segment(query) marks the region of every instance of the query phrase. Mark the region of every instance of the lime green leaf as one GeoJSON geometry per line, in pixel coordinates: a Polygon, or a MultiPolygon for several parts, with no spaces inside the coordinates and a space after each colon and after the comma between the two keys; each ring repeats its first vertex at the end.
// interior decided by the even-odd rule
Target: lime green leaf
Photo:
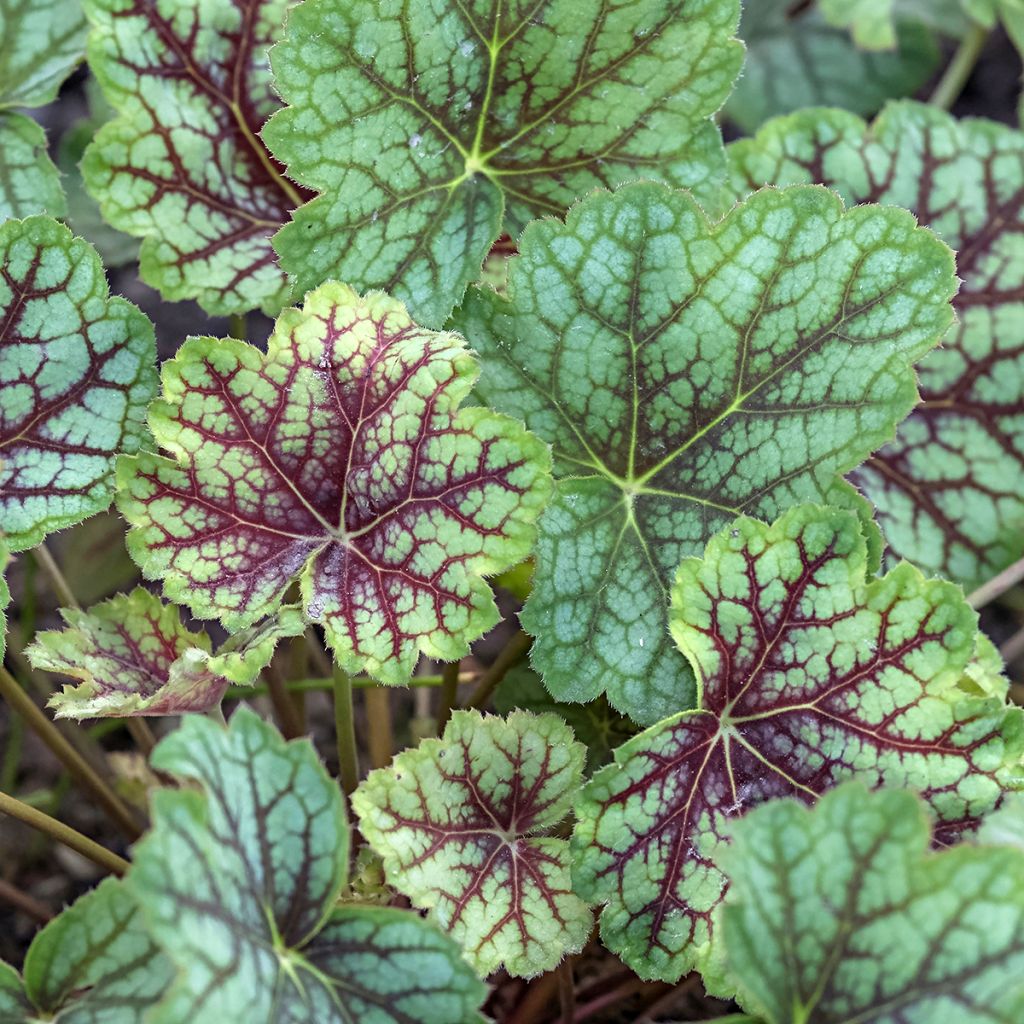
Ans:
{"type": "Polygon", "coordinates": [[[61,84],[83,57],[86,27],[79,0],[7,0],[0,8],[0,107],[38,107],[53,101],[61,84]]]}
{"type": "Polygon", "coordinates": [[[0,110],[0,219],[22,218],[34,214],[47,213],[60,218],[66,211],[66,203],[57,169],[48,156],[46,135],[42,128],[31,118],[19,113],[0,110]]]}
{"type": "Polygon", "coordinates": [[[1024,315],[1019,298],[1024,284],[1024,133],[981,120],[959,122],[943,112],[919,103],[892,104],[872,127],[841,111],[808,111],[767,125],[757,137],[731,146],[734,188],[739,195],[766,182],[782,185],[817,180],[837,189],[850,203],[877,202],[908,207],[956,250],[962,286],[954,301],[959,317],[939,348],[919,368],[923,402],[901,426],[895,439],[850,477],[876,505],[883,531],[894,554],[973,588],[1024,555],[1024,315]]]}
{"type": "Polygon", "coordinates": [[[531,217],[556,213],[596,186],[611,186],[641,176],[680,186],[706,188],[718,178],[720,136],[708,119],[727,96],[741,64],[742,48],[732,37],[739,17],[737,0],[630,0],[610,6],[597,0],[549,0],[511,5],[485,0],[439,6],[422,0],[385,6],[371,0],[309,0],[290,13],[285,39],[271,53],[276,85],[289,106],[272,118],[263,136],[296,180],[320,192],[274,240],[283,265],[304,291],[334,277],[361,288],[382,287],[406,302],[420,323],[440,327],[503,230],[517,234],[531,217]]]}
{"type": "Polygon", "coordinates": [[[967,697],[958,684],[975,650],[977,618],[954,583],[926,578],[905,562],[880,579],[866,580],[867,555],[861,525],[850,512],[805,504],[786,513],[772,527],[743,517],[710,541],[704,559],[684,559],[673,590],[671,632],[697,674],[701,706],[666,719],[617,750],[615,763],[601,770],[586,787],[577,806],[573,876],[575,890],[586,899],[608,903],[601,919],[603,941],[643,976],[673,980],[697,966],[715,990],[723,988],[715,919],[726,884],[720,857],[733,817],[775,796],[794,795],[810,801],[839,782],[854,776],[873,786],[902,786],[921,792],[938,818],[937,840],[954,842],[997,804],[1005,788],[1023,784],[1024,714],[1000,697],[967,697]]]}
{"type": "Polygon", "coordinates": [[[150,420],[157,439],[177,460],[142,454],[119,465],[119,507],[134,527],[128,546],[148,577],[164,579],[168,598],[188,604],[199,617],[218,617],[232,631],[272,613],[294,579],[300,576],[307,615],[323,625],[338,662],[349,672],[367,671],[387,683],[408,682],[419,651],[444,660],[457,660],[499,617],[490,589],[480,577],[501,571],[527,556],[534,537],[534,522],[549,493],[547,449],[517,422],[483,408],[457,409],[477,375],[476,361],[458,336],[417,328],[400,303],[378,292],[361,298],[345,285],[330,283],[309,294],[303,310],[289,309],[279,319],[266,356],[253,346],[233,340],[190,339],[163,371],[165,402],[155,403],[150,420]]]}
{"type": "Polygon", "coordinates": [[[868,52],[859,50],[844,30],[830,26],[815,6],[794,5],[792,0],[756,0],[745,5],[739,33],[747,44],[748,52],[743,74],[725,108],[726,115],[746,132],[755,130],[765,119],[813,104],[834,104],[862,114],[873,114],[888,99],[912,94],[927,81],[938,62],[939,52],[931,32],[921,23],[898,24],[895,52],[868,52]]]}
{"type": "Polygon", "coordinates": [[[516,710],[505,720],[471,711],[455,711],[441,739],[430,739],[396,757],[391,767],[373,771],[352,796],[362,834],[383,859],[387,880],[417,906],[432,909],[439,923],[453,936],[482,977],[502,966],[512,975],[529,977],[553,969],[565,954],[579,952],[589,935],[593,917],[584,903],[570,891],[568,842],[550,835],[566,816],[581,781],[584,751],[561,718],[516,710]]]}
{"type": "Polygon", "coordinates": [[[208,635],[185,629],[177,609],[140,587],[129,595],[119,595],[87,610],[62,609],[61,613],[69,628],[62,631],[40,631],[26,653],[36,668],[82,680],[76,687],[67,686],[49,700],[56,717],[77,718],[143,715],[157,716],[206,711],[218,705],[228,684],[251,684],[271,659],[279,638],[302,634],[306,623],[297,608],[283,608],[279,614],[260,626],[232,637],[214,656],[208,635]]]}
{"type": "Polygon", "coordinates": [[[38,216],[0,225],[0,518],[10,550],[19,551],[39,543],[47,533],[71,525],[107,507],[112,499],[115,454],[137,451],[145,436],[144,412],[156,388],[154,328],[140,311],[121,298],[109,298],[102,266],[93,248],[55,221],[38,216]]]}
{"type": "Polygon", "coordinates": [[[832,26],[848,29],[851,33],[856,46],[870,50],[883,50],[895,48],[897,39],[894,17],[894,0],[821,0],[820,9],[825,20],[832,26]]]}
{"type": "Polygon", "coordinates": [[[612,705],[643,724],[693,704],[692,673],[666,636],[667,588],[681,557],[699,553],[710,535],[741,512],[768,517],[802,499],[849,505],[851,489],[836,480],[887,439],[917,399],[911,362],[928,351],[951,323],[952,254],[902,210],[862,207],[844,212],[837,196],[822,189],[762,190],[713,226],[689,196],[654,184],[637,184],[594,195],[571,209],[565,224],[551,219],[530,225],[510,266],[508,302],[486,290],[472,290],[454,323],[482,355],[483,371],[476,390],[491,406],[519,417],[554,448],[557,493],[541,520],[533,591],[523,613],[523,627],[538,637],[531,657],[558,700],[590,701],[604,691],[612,705]]]}
{"type": "Polygon", "coordinates": [[[973,1024],[1002,1024],[1024,1018],[1024,854],[1017,850],[965,846],[935,854],[928,854],[929,823],[920,800],[905,792],[870,792],[852,782],[825,796],[812,811],[788,800],[769,803],[735,826],[732,846],[723,857],[732,882],[723,915],[723,929],[729,964],[739,983],[741,1003],[773,1024],[800,1022],[969,1022],[973,1024]]]}
{"type": "Polygon", "coordinates": [[[89,42],[90,66],[119,117],[103,128],[87,151],[82,166],[87,186],[113,227],[142,239],[141,276],[167,299],[196,298],[210,313],[236,313],[259,307],[274,315],[290,295],[269,239],[304,195],[286,180],[258,137],[264,121],[279,104],[271,88],[267,49],[280,35],[288,0],[188,0],[168,6],[150,2],[129,5],[118,0],[84,0],[93,27],[89,42]]]}
{"type": "Polygon", "coordinates": [[[999,807],[984,818],[976,834],[977,842],[986,845],[1003,845],[1012,846],[1024,850],[1024,794],[1015,792],[1007,795],[999,807]]]}
{"type": "Polygon", "coordinates": [[[154,1013],[151,1024],[222,1024],[226,1021],[274,1021],[283,1024],[350,1024],[354,1020],[384,1024],[456,1024],[468,1018],[483,996],[483,988],[459,957],[454,943],[421,918],[407,912],[376,907],[334,907],[347,877],[349,834],[341,793],[306,740],[287,743],[253,713],[242,707],[226,729],[204,717],[191,716],[155,749],[153,767],[199,784],[201,790],[160,791],[153,798],[154,829],[137,847],[129,883],[138,895],[151,932],[178,969],[178,978],[165,1003],[154,1013]]]}

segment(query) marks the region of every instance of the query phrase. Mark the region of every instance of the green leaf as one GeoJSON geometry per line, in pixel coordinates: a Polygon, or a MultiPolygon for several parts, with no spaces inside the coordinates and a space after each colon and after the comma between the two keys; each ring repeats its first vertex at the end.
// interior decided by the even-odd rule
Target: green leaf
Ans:
{"type": "Polygon", "coordinates": [[[335,277],[361,288],[382,287],[406,302],[420,323],[441,326],[469,283],[478,279],[486,255],[501,232],[518,233],[531,218],[561,211],[596,186],[612,186],[639,176],[706,190],[719,178],[720,138],[709,117],[722,104],[740,68],[743,48],[732,38],[739,17],[737,0],[631,0],[611,6],[594,0],[548,0],[504,5],[494,0],[441,4],[425,0],[383,5],[371,0],[309,0],[291,13],[285,38],[271,53],[276,86],[289,106],[272,118],[263,136],[294,178],[322,194],[301,209],[274,240],[283,265],[303,291],[335,277]]]}
{"type": "Polygon", "coordinates": [[[7,0],[0,8],[0,107],[39,107],[54,100],[61,84],[83,57],[86,27],[79,0],[7,0]]]}
{"type": "Polygon", "coordinates": [[[857,48],[844,30],[829,26],[816,7],[796,5],[800,12],[793,14],[793,0],[756,0],[745,5],[739,33],[747,44],[748,52],[743,74],[726,105],[725,114],[745,132],[753,131],[768,118],[814,104],[834,104],[861,114],[873,114],[890,98],[914,94],[927,80],[939,62],[939,52],[931,32],[922,23],[902,23],[897,26],[897,49],[893,52],[866,52],[857,48]]]}
{"type": "Polygon", "coordinates": [[[894,6],[895,0],[820,0],[820,10],[825,20],[832,26],[849,30],[857,47],[869,50],[886,50],[895,48],[897,41],[894,6]]]}
{"type": "Polygon", "coordinates": [[[22,218],[34,214],[47,213],[61,218],[66,212],[66,203],[58,172],[48,155],[45,131],[31,118],[16,112],[0,110],[0,219],[22,218]]]}
{"type": "Polygon", "coordinates": [[[571,209],[565,224],[550,219],[530,225],[510,266],[508,301],[482,289],[472,291],[453,321],[482,355],[483,371],[476,392],[492,406],[519,417],[555,449],[556,495],[540,522],[533,591],[523,611],[523,627],[538,637],[531,658],[557,700],[590,701],[605,691],[612,706],[646,724],[694,703],[693,675],[666,635],[667,589],[681,557],[699,553],[710,535],[742,512],[769,518],[801,499],[850,505],[852,489],[836,480],[887,439],[917,399],[911,363],[929,350],[951,322],[952,254],[902,210],[861,207],[844,212],[837,196],[822,189],[763,190],[713,225],[688,195],[643,183],[592,196],[571,209]]]}
{"type": "Polygon", "coordinates": [[[741,1003],[773,1024],[801,1022],[969,1022],[973,1024],[1003,1024],[1024,1017],[1024,854],[1017,850],[963,846],[936,854],[928,854],[929,824],[920,801],[905,792],[868,793],[862,785],[848,784],[825,796],[813,811],[787,800],[767,804],[736,825],[731,849],[724,855],[732,883],[722,919],[729,963],[739,983],[741,1003]]]}
{"type": "Polygon", "coordinates": [[[0,519],[12,552],[32,547],[51,532],[73,524],[107,507],[112,499],[114,458],[118,452],[136,452],[146,436],[144,412],[156,388],[155,341],[152,325],[140,311],[121,298],[109,298],[103,268],[93,248],[52,219],[40,216],[0,224],[0,519]]]}
{"type": "Polygon", "coordinates": [[[390,767],[373,771],[352,796],[362,835],[383,858],[387,881],[419,907],[430,908],[443,928],[452,935],[482,977],[503,966],[511,975],[529,977],[553,969],[566,954],[577,953],[588,939],[593,915],[570,888],[568,842],[551,835],[568,813],[582,777],[584,749],[561,718],[515,710],[505,720],[471,711],[455,711],[441,739],[429,739],[397,756],[390,767]]]}
{"type": "Polygon", "coordinates": [[[167,597],[190,606],[198,617],[216,617],[234,631],[271,613],[298,576],[308,617],[322,623],[339,664],[350,674],[365,670],[387,683],[407,683],[419,653],[454,661],[499,618],[490,589],[482,579],[524,559],[532,545],[535,520],[549,493],[547,448],[508,417],[480,408],[457,409],[477,375],[476,361],[459,336],[417,328],[400,303],[378,292],[361,298],[345,285],[330,283],[307,295],[304,309],[284,311],[270,339],[267,354],[241,341],[189,339],[163,371],[165,401],[154,404],[150,419],[157,440],[176,460],[145,454],[119,463],[119,508],[132,524],[128,547],[149,578],[164,578],[167,597]]]}
{"type": "Polygon", "coordinates": [[[158,1002],[173,977],[171,967],[145,931],[135,900],[121,880],[107,879],[64,911],[37,934],[26,955],[24,986],[15,971],[0,962],[0,1021],[4,1024],[30,1024],[42,1020],[58,1020],[63,1024],[143,1024],[148,1011],[158,1002]]]}
{"type": "Polygon", "coordinates": [[[725,990],[715,921],[726,884],[720,857],[733,818],[774,796],[793,795],[809,801],[845,779],[856,777],[873,786],[908,787],[924,795],[938,819],[937,840],[953,843],[998,803],[1004,788],[1023,785],[1024,713],[998,697],[968,697],[958,685],[975,650],[977,617],[955,584],[926,578],[905,562],[880,579],[866,577],[867,559],[862,527],[850,512],[805,504],[787,512],[772,527],[744,517],[710,540],[704,559],[684,559],[673,590],[671,630],[698,677],[700,707],[668,718],[616,750],[615,761],[587,784],[577,805],[573,874],[574,889],[585,899],[607,903],[601,919],[602,940],[643,977],[673,980],[697,966],[713,990],[725,990]]]}
{"type": "Polygon", "coordinates": [[[185,629],[176,606],[166,604],[141,587],[129,594],[117,596],[85,611],[61,609],[67,630],[39,632],[26,652],[34,667],[52,673],[72,676],[82,682],[53,695],[48,703],[59,719],[147,715],[156,716],[206,711],[219,705],[228,684],[251,684],[270,661],[279,638],[301,635],[306,623],[297,608],[286,608],[259,627],[233,636],[214,656],[208,635],[185,629]]]}
{"type": "Polygon", "coordinates": [[[1015,792],[1007,795],[998,808],[983,819],[976,835],[977,842],[984,845],[1001,845],[1012,846],[1024,851],[1024,794],[1015,792]]]}
{"type": "Polygon", "coordinates": [[[226,729],[207,718],[192,715],[155,749],[153,767],[199,784],[200,790],[160,791],[153,796],[153,831],[137,845],[129,883],[140,898],[150,931],[179,970],[177,980],[165,1003],[153,1015],[151,1024],[222,1024],[226,1021],[274,1021],[283,1024],[352,1024],[455,1024],[468,1018],[485,993],[450,939],[413,913],[377,907],[335,906],[347,876],[349,832],[340,790],[325,772],[308,740],[287,743],[248,709],[241,708],[226,729]]]}
{"type": "Polygon", "coordinates": [[[6,637],[7,621],[5,611],[10,601],[10,592],[4,574],[8,565],[9,554],[7,546],[0,534],[0,662],[3,658],[6,650],[6,637]]]}
{"type": "Polygon", "coordinates": [[[196,298],[209,313],[239,313],[258,307],[273,315],[287,301],[290,292],[271,245],[270,237],[304,196],[286,180],[258,137],[262,124],[279,103],[271,87],[267,48],[279,37],[288,0],[188,0],[168,6],[153,3],[127,4],[119,0],[84,0],[93,28],[89,42],[89,64],[119,117],[104,127],[86,152],[82,166],[87,188],[100,203],[104,217],[117,229],[142,239],[140,275],[167,299],[196,298]]]}
{"type": "Polygon", "coordinates": [[[959,316],[938,350],[919,367],[922,403],[901,426],[896,439],[850,477],[877,507],[884,534],[894,554],[972,589],[1024,555],[1024,334],[1020,295],[1024,282],[1024,133],[982,120],[957,121],[943,112],[918,103],[892,104],[871,127],[843,111],[809,111],[768,124],[755,138],[735,144],[729,151],[736,194],[768,182],[781,185],[818,180],[838,190],[849,203],[877,202],[907,207],[955,249],[962,285],[953,303],[959,316]]]}

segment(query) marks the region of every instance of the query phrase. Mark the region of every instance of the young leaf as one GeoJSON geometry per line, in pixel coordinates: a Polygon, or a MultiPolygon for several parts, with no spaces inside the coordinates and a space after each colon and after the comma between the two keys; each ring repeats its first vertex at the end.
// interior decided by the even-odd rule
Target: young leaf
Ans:
{"type": "Polygon", "coordinates": [[[11,551],[33,547],[48,533],[73,524],[107,507],[112,499],[114,455],[137,450],[146,434],[143,415],[156,387],[155,342],[152,325],[140,311],[121,298],[109,298],[102,266],[93,248],[52,219],[40,216],[0,224],[0,519],[11,551]]]}
{"type": "Polygon", "coordinates": [[[529,977],[553,969],[565,954],[580,951],[593,925],[591,911],[570,889],[568,842],[550,835],[566,816],[581,782],[584,752],[565,723],[555,715],[513,711],[506,720],[471,711],[455,711],[441,739],[429,739],[397,756],[390,767],[372,772],[352,798],[366,840],[383,858],[387,881],[419,907],[431,908],[440,924],[452,935],[482,977],[502,966],[512,975],[529,977]]]}
{"type": "Polygon", "coordinates": [[[323,625],[338,662],[349,672],[367,671],[387,683],[407,682],[419,651],[452,661],[499,618],[490,589],[481,579],[525,558],[533,541],[535,520],[549,493],[547,448],[508,417],[480,408],[457,409],[477,375],[476,361],[457,335],[418,329],[400,303],[378,292],[361,298],[345,285],[330,283],[307,295],[305,307],[283,312],[265,355],[244,342],[189,339],[163,371],[165,401],[155,404],[150,418],[155,437],[178,461],[146,454],[119,463],[119,508],[134,526],[128,546],[148,577],[164,579],[168,598],[188,604],[199,617],[217,617],[232,631],[272,613],[293,580],[299,575],[308,616],[323,625]]]}
{"type": "Polygon", "coordinates": [[[896,48],[894,52],[868,52],[858,49],[844,30],[829,25],[814,5],[794,5],[792,0],[757,0],[744,5],[740,34],[749,47],[744,72],[726,105],[725,114],[745,132],[753,131],[768,118],[814,104],[834,104],[862,114],[873,114],[890,98],[911,95],[926,82],[939,61],[939,50],[931,33],[922,23],[903,23],[896,26],[896,48]]]}
{"type": "Polygon", "coordinates": [[[957,585],[924,577],[905,562],[880,579],[866,580],[866,551],[860,523],[850,512],[804,504],[785,514],[772,527],[743,517],[710,541],[704,559],[684,559],[673,590],[671,632],[696,672],[701,694],[700,707],[664,720],[615,751],[616,763],[601,770],[586,787],[577,807],[573,888],[586,899],[608,903],[602,917],[602,940],[643,976],[673,980],[697,966],[714,989],[722,987],[714,918],[727,882],[719,860],[731,820],[751,806],[785,794],[811,800],[840,781],[855,776],[874,786],[904,786],[923,793],[939,821],[935,835],[941,842],[955,841],[996,805],[1005,787],[1021,785],[1024,717],[1001,697],[968,697],[958,685],[975,649],[977,619],[957,585]]]}
{"type": "Polygon", "coordinates": [[[267,1021],[348,1024],[354,1020],[392,1024],[457,1024],[469,1018],[485,993],[450,939],[415,914],[381,907],[335,906],[347,874],[349,836],[342,796],[306,740],[287,744],[252,712],[242,707],[226,729],[201,716],[191,716],[154,751],[153,767],[199,784],[201,788],[158,792],[153,799],[154,827],[137,847],[129,883],[138,895],[152,933],[179,970],[176,984],[152,1019],[153,1024],[222,1024],[226,1021],[267,1021]]]}
{"type": "Polygon", "coordinates": [[[57,717],[82,718],[142,715],[156,716],[205,711],[218,705],[228,684],[250,684],[270,661],[279,638],[302,634],[306,623],[297,608],[286,608],[259,627],[236,635],[214,656],[208,635],[185,629],[176,606],[166,604],[141,587],[129,594],[117,596],[84,612],[66,608],[60,612],[70,628],[60,631],[40,631],[26,653],[36,668],[82,680],[76,687],[67,686],[48,701],[57,717]]]}
{"type": "Polygon", "coordinates": [[[822,189],[763,190],[713,225],[688,195],[643,182],[592,196],[570,210],[566,222],[537,221],[525,231],[509,272],[509,301],[480,288],[471,292],[454,322],[482,354],[483,372],[476,390],[490,405],[519,417],[554,448],[557,492],[540,523],[533,591],[521,619],[537,638],[532,661],[556,699],[587,701],[606,691],[611,705],[645,724],[693,704],[693,677],[666,635],[667,588],[681,556],[699,553],[710,535],[742,512],[769,517],[801,499],[850,504],[849,488],[836,480],[887,439],[917,398],[911,364],[935,344],[952,319],[953,263],[948,249],[902,210],[861,207],[844,212],[837,196],[822,189]]]}
{"type": "Polygon", "coordinates": [[[25,959],[24,985],[7,965],[0,963],[0,1020],[7,1024],[30,1024],[38,1020],[59,1020],[74,1024],[97,1024],[108,1021],[118,1024],[143,1024],[149,1010],[158,1002],[172,979],[172,968],[143,927],[136,902],[121,880],[107,879],[72,905],[40,931],[32,943],[25,959]]]}
{"type": "Polygon", "coordinates": [[[210,313],[239,313],[258,307],[274,315],[290,295],[269,239],[303,198],[302,192],[286,180],[259,138],[260,127],[279,104],[271,88],[267,48],[279,37],[288,0],[185,0],[168,8],[151,0],[129,4],[114,0],[84,0],[94,28],[89,41],[89,64],[119,117],[103,128],[85,154],[82,167],[87,186],[114,227],[143,239],[140,270],[144,279],[169,299],[196,298],[210,313]]]}
{"type": "Polygon", "coordinates": [[[518,233],[530,218],[556,213],[596,186],[611,186],[641,176],[680,186],[707,188],[718,178],[720,139],[708,117],[722,104],[740,68],[743,47],[732,38],[739,17],[737,0],[627,0],[610,7],[595,0],[553,0],[507,5],[491,0],[437,6],[423,1],[387,6],[368,0],[309,0],[291,12],[285,38],[271,53],[276,85],[288,106],[271,119],[263,136],[293,177],[322,195],[301,209],[274,240],[283,265],[305,291],[332,277],[363,287],[382,287],[406,302],[420,323],[441,326],[501,233],[518,233]]]}
{"type": "Polygon", "coordinates": [[[929,822],[921,803],[908,793],[895,791],[872,793],[851,782],[826,795],[812,811],[790,800],[775,801],[753,812],[733,829],[733,841],[724,858],[731,882],[722,920],[728,962],[739,984],[741,1003],[770,1024],[801,1022],[964,1022],[996,1024],[1024,1019],[1024,854],[1017,850],[964,846],[934,854],[928,854],[929,822]]]}
{"type": "Polygon", "coordinates": [[[737,194],[767,182],[781,185],[818,180],[838,190],[850,203],[875,202],[906,206],[955,249],[962,286],[954,301],[959,317],[942,344],[919,368],[923,402],[900,427],[897,437],[850,477],[876,505],[885,536],[895,555],[973,588],[1024,555],[1024,340],[1019,299],[1024,283],[1024,133],[979,120],[959,122],[936,108],[914,103],[892,104],[872,126],[842,111],[808,111],[769,124],[753,139],[735,144],[729,152],[737,194]]]}

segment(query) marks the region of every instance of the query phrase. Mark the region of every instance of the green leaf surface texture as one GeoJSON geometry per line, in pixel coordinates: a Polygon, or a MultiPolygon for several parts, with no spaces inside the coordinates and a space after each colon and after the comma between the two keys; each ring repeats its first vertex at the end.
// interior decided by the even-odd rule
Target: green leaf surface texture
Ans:
{"type": "Polygon", "coordinates": [[[647,182],[592,196],[570,209],[566,222],[537,221],[522,234],[519,256],[510,260],[508,301],[487,290],[473,289],[452,322],[481,354],[483,372],[475,390],[489,405],[522,419],[553,448],[557,491],[540,522],[534,582],[521,622],[536,637],[531,661],[557,700],[590,701],[605,691],[612,706],[645,725],[694,703],[693,673],[669,639],[666,624],[669,585],[681,557],[700,553],[709,537],[741,512],[769,518],[802,499],[850,506],[852,489],[836,479],[891,436],[917,398],[911,363],[933,347],[952,321],[953,264],[951,252],[904,211],[863,206],[845,211],[837,196],[820,188],[764,189],[712,224],[689,196],[647,182]]]}
{"type": "Polygon", "coordinates": [[[0,660],[4,656],[6,649],[6,632],[7,626],[6,609],[10,601],[10,592],[4,575],[8,564],[9,556],[8,547],[0,534],[0,660]]]}
{"type": "Polygon", "coordinates": [[[257,307],[274,316],[291,294],[269,239],[305,196],[286,179],[258,137],[265,120],[280,104],[273,91],[267,49],[280,36],[288,0],[189,0],[172,4],[150,0],[84,0],[92,27],[88,46],[89,64],[119,117],[101,129],[81,164],[87,187],[100,204],[104,216],[115,228],[143,239],[140,267],[142,278],[169,300],[194,298],[211,314],[241,313],[257,307]]]}
{"type": "Polygon", "coordinates": [[[39,216],[0,225],[0,523],[12,552],[32,547],[51,532],[76,523],[108,507],[113,495],[114,459],[118,452],[136,452],[147,435],[143,417],[156,388],[156,356],[153,326],[138,309],[121,298],[110,298],[102,266],[94,249],[51,218],[39,216]]]}
{"type": "Polygon", "coordinates": [[[868,578],[863,529],[854,514],[807,504],[787,512],[771,526],[743,517],[711,540],[704,557],[683,560],[673,589],[671,630],[694,669],[701,691],[699,708],[669,717],[616,750],[614,763],[595,775],[576,804],[573,887],[585,899],[607,903],[601,919],[602,940],[642,976],[673,981],[697,966],[715,991],[724,989],[716,917],[727,883],[720,859],[733,819],[759,803],[790,794],[811,803],[832,786],[855,776],[871,786],[907,787],[923,795],[937,819],[936,841],[949,844],[968,834],[1009,788],[1021,786],[1024,725],[1021,709],[1006,706],[1006,696],[968,696],[959,685],[975,652],[977,616],[954,583],[926,578],[905,562],[881,578],[868,578]]]}
{"type": "Polygon", "coordinates": [[[518,233],[531,218],[561,212],[581,194],[642,177],[706,191],[719,176],[721,138],[708,118],[722,105],[740,68],[743,47],[733,38],[739,15],[737,0],[627,0],[612,5],[594,0],[475,0],[454,4],[438,0],[310,0],[291,11],[284,40],[271,52],[276,86],[288,106],[272,118],[263,135],[290,175],[321,195],[298,211],[274,241],[283,265],[303,291],[335,277],[360,288],[381,287],[406,302],[420,323],[440,327],[502,232],[518,233]]]}
{"type": "Polygon", "coordinates": [[[0,110],[0,221],[44,213],[60,218],[66,213],[66,202],[58,171],[47,153],[47,139],[42,127],[28,116],[12,111],[0,110]]]}
{"type": "Polygon", "coordinates": [[[24,986],[20,976],[16,970],[5,962],[0,961],[0,1024],[28,1024],[32,1010],[24,991],[24,986]]]}
{"type": "Polygon", "coordinates": [[[845,30],[830,25],[815,4],[793,4],[791,0],[753,0],[745,5],[739,33],[747,45],[747,57],[742,75],[724,110],[725,116],[745,132],[751,132],[769,118],[815,104],[841,106],[863,115],[873,115],[888,99],[914,94],[929,78],[939,61],[939,50],[931,32],[922,22],[906,22],[896,25],[896,50],[877,52],[860,50],[845,30]]]}
{"type": "Polygon", "coordinates": [[[381,907],[335,906],[347,876],[349,833],[341,792],[325,771],[308,741],[284,742],[274,729],[244,707],[234,714],[228,729],[200,716],[191,716],[156,748],[152,762],[156,769],[199,783],[200,790],[159,791],[153,799],[154,828],[137,847],[129,882],[143,905],[149,929],[179,970],[175,987],[151,1019],[151,1024],[222,1024],[226,1021],[268,1021],[285,1024],[454,1024],[470,1018],[484,991],[449,939],[413,913],[381,907]]]}
{"type": "Polygon", "coordinates": [[[179,610],[139,587],[131,593],[119,595],[85,611],[62,609],[67,628],[60,631],[41,631],[26,652],[36,669],[73,677],[82,682],[54,694],[49,703],[56,717],[81,718],[142,715],[157,716],[206,711],[218,705],[228,684],[251,684],[270,661],[279,638],[302,634],[306,622],[297,608],[286,608],[262,625],[235,635],[226,650],[213,654],[208,634],[192,632],[182,624],[179,610]]]}
{"type": "Polygon", "coordinates": [[[568,841],[550,835],[568,813],[582,778],[584,749],[560,717],[514,710],[506,720],[472,711],[455,711],[441,739],[429,739],[397,756],[390,767],[373,771],[352,796],[362,834],[383,859],[387,880],[417,906],[431,909],[438,922],[457,942],[482,977],[502,966],[512,975],[529,977],[553,969],[565,954],[580,952],[591,931],[592,913],[570,888],[568,841]]]}
{"type": "Polygon", "coordinates": [[[54,100],[61,84],[84,56],[86,25],[79,0],[1,0],[0,5],[0,107],[39,107],[54,100]]]}
{"type": "Polygon", "coordinates": [[[244,341],[189,339],[163,370],[164,401],[155,403],[149,417],[154,434],[173,459],[146,454],[119,463],[119,508],[134,526],[128,547],[149,578],[162,578],[168,598],[188,604],[199,618],[217,617],[231,630],[243,628],[274,611],[291,582],[299,576],[308,618],[323,624],[337,661],[350,673],[366,670],[386,683],[407,683],[420,651],[445,661],[461,658],[472,640],[499,621],[493,595],[481,576],[495,574],[527,557],[535,534],[535,521],[550,492],[548,451],[520,423],[485,408],[457,408],[477,377],[477,362],[458,335],[417,328],[401,304],[379,292],[360,297],[345,285],[330,283],[309,294],[302,310],[289,309],[279,318],[266,355],[244,341]]]}
{"type": "Polygon", "coordinates": [[[957,251],[957,269],[962,282],[954,303],[958,317],[939,349],[922,362],[919,372],[922,402],[899,428],[898,436],[849,477],[876,505],[882,530],[894,555],[975,588],[1024,554],[1024,133],[984,120],[958,120],[930,106],[908,102],[891,105],[871,126],[837,109],[807,111],[769,124],[755,137],[730,147],[733,188],[740,195],[765,183],[821,182],[839,191],[850,203],[875,202],[905,206],[957,251]]]}
{"type": "Polygon", "coordinates": [[[929,854],[929,821],[925,809],[912,794],[896,791],[870,792],[852,782],[825,795],[813,810],[786,799],[757,809],[736,825],[725,861],[731,881],[722,918],[729,963],[739,981],[741,1003],[769,1024],[953,1024],[1014,1024],[1024,1017],[1024,852],[1007,848],[966,846],[929,854]]]}

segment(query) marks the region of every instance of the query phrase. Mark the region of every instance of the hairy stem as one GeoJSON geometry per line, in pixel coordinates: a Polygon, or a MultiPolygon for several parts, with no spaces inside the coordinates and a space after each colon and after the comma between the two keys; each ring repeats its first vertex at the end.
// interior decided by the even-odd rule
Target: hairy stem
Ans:
{"type": "Polygon", "coordinates": [[[394,750],[394,737],[393,732],[390,687],[365,688],[364,699],[368,726],[367,741],[371,766],[375,768],[386,767],[391,761],[394,750]]]}
{"type": "Polygon", "coordinates": [[[443,665],[441,677],[442,681],[437,716],[437,734],[441,735],[451,717],[452,711],[456,705],[459,680],[459,661],[443,665]]]}
{"type": "Polygon", "coordinates": [[[930,104],[948,111],[960,95],[978,60],[989,35],[989,30],[982,25],[973,24],[964,37],[930,98],[930,104]]]}
{"type": "Polygon", "coordinates": [[[1024,558],[1021,558],[968,595],[967,599],[969,604],[975,609],[980,609],[993,601],[1019,582],[1024,581],[1024,558]]]}
{"type": "Polygon", "coordinates": [[[337,665],[334,670],[334,704],[337,748],[339,761],[339,778],[344,792],[350,796],[358,784],[359,772],[354,723],[353,702],[353,690],[350,677],[337,665]]]}
{"type": "Polygon", "coordinates": [[[497,686],[512,667],[526,657],[532,643],[532,638],[520,629],[513,636],[499,654],[495,661],[487,671],[483,673],[477,687],[469,701],[467,707],[479,709],[485,706],[497,686]]]}

